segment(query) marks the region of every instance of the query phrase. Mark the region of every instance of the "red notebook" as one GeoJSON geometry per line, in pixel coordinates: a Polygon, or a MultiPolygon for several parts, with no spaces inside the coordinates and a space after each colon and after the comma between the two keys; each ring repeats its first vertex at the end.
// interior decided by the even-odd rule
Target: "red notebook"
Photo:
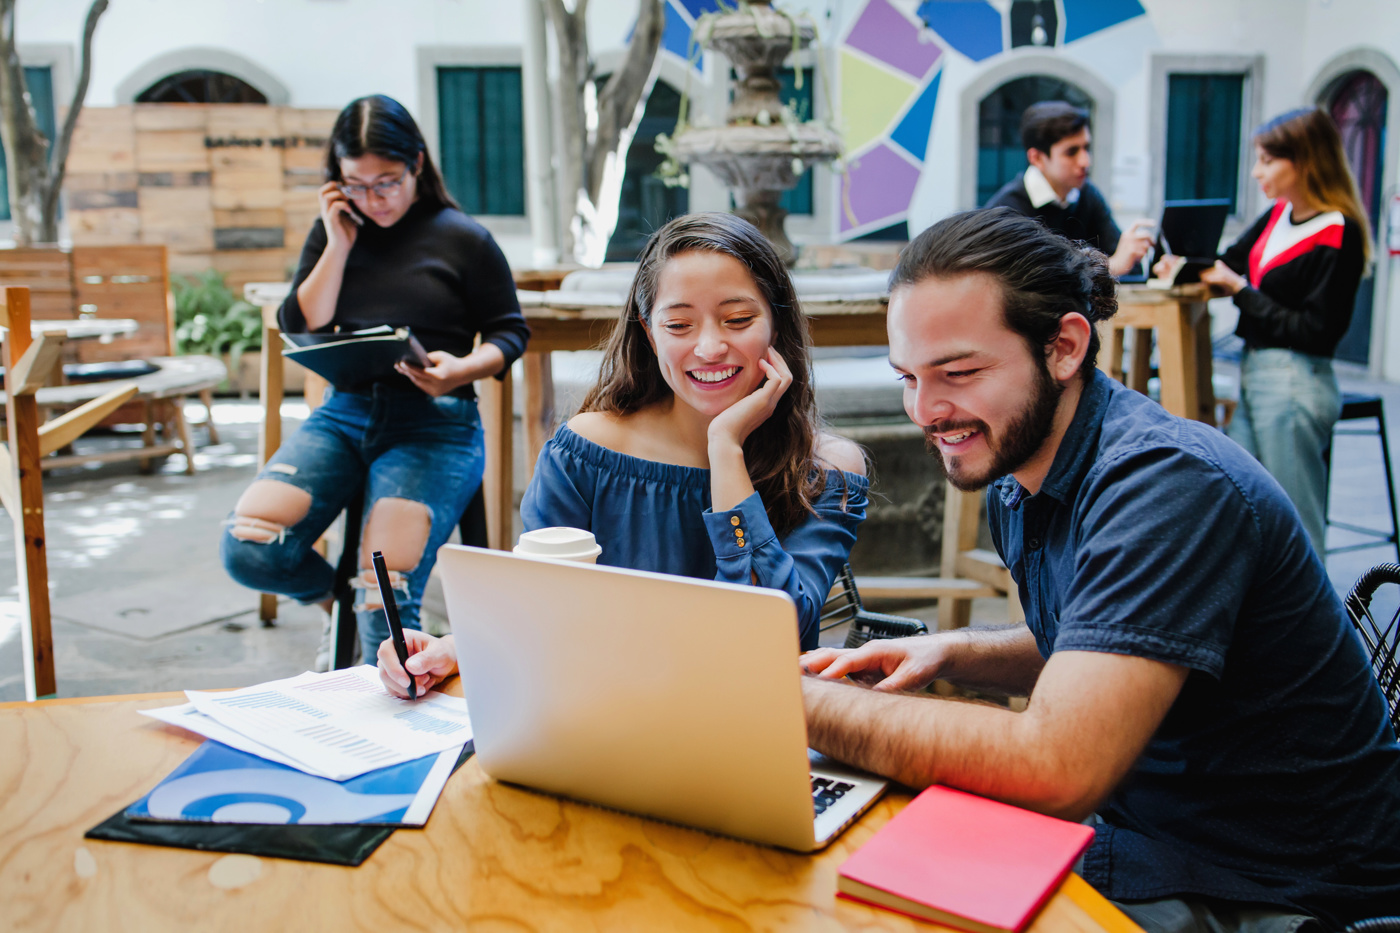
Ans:
{"type": "Polygon", "coordinates": [[[1094,835],[1092,827],[1053,818],[946,787],[933,786],[921,793],[839,868],[838,895],[977,933],[1020,933],[1069,872],[1094,835]]]}

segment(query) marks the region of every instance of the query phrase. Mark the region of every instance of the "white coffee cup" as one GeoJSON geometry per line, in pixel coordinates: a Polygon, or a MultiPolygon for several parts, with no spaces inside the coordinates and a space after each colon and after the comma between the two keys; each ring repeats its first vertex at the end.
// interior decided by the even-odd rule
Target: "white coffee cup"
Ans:
{"type": "Polygon", "coordinates": [[[591,531],[561,526],[544,528],[522,533],[513,553],[531,556],[595,564],[602,550],[591,531]]]}

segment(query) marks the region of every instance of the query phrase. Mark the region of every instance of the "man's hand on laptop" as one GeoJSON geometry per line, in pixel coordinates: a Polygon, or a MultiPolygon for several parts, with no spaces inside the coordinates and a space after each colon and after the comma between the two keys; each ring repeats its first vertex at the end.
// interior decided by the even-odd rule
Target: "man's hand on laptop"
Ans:
{"type": "Polygon", "coordinates": [[[856,649],[820,648],[802,655],[801,664],[804,673],[826,679],[836,680],[845,677],[883,692],[913,691],[922,689],[946,672],[955,652],[956,639],[943,633],[905,638],[871,641],[856,649]]]}
{"type": "Polygon", "coordinates": [[[432,687],[458,671],[455,643],[451,635],[437,638],[417,630],[405,628],[404,635],[409,655],[407,663],[408,673],[399,663],[392,639],[384,639],[377,652],[379,674],[384,687],[395,696],[407,698],[410,672],[416,678],[417,695],[421,698],[432,687]]]}

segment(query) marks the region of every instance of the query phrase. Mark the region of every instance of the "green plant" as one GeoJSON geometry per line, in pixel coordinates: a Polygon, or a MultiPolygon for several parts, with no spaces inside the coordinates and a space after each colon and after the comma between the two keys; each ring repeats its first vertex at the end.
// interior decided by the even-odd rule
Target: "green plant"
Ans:
{"type": "Polygon", "coordinates": [[[173,276],[171,285],[175,301],[176,340],[178,353],[228,354],[236,362],[241,353],[261,348],[262,320],[259,308],[236,297],[225,283],[223,273],[210,269],[195,277],[173,276]]]}

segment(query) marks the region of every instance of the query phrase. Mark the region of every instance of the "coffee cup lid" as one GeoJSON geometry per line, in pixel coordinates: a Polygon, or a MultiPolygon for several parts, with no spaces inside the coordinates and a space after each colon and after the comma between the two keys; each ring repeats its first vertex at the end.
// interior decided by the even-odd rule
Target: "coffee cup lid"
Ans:
{"type": "Polygon", "coordinates": [[[514,551],[543,556],[569,557],[591,552],[598,547],[593,534],[586,530],[567,527],[549,527],[523,533],[514,551]]]}

